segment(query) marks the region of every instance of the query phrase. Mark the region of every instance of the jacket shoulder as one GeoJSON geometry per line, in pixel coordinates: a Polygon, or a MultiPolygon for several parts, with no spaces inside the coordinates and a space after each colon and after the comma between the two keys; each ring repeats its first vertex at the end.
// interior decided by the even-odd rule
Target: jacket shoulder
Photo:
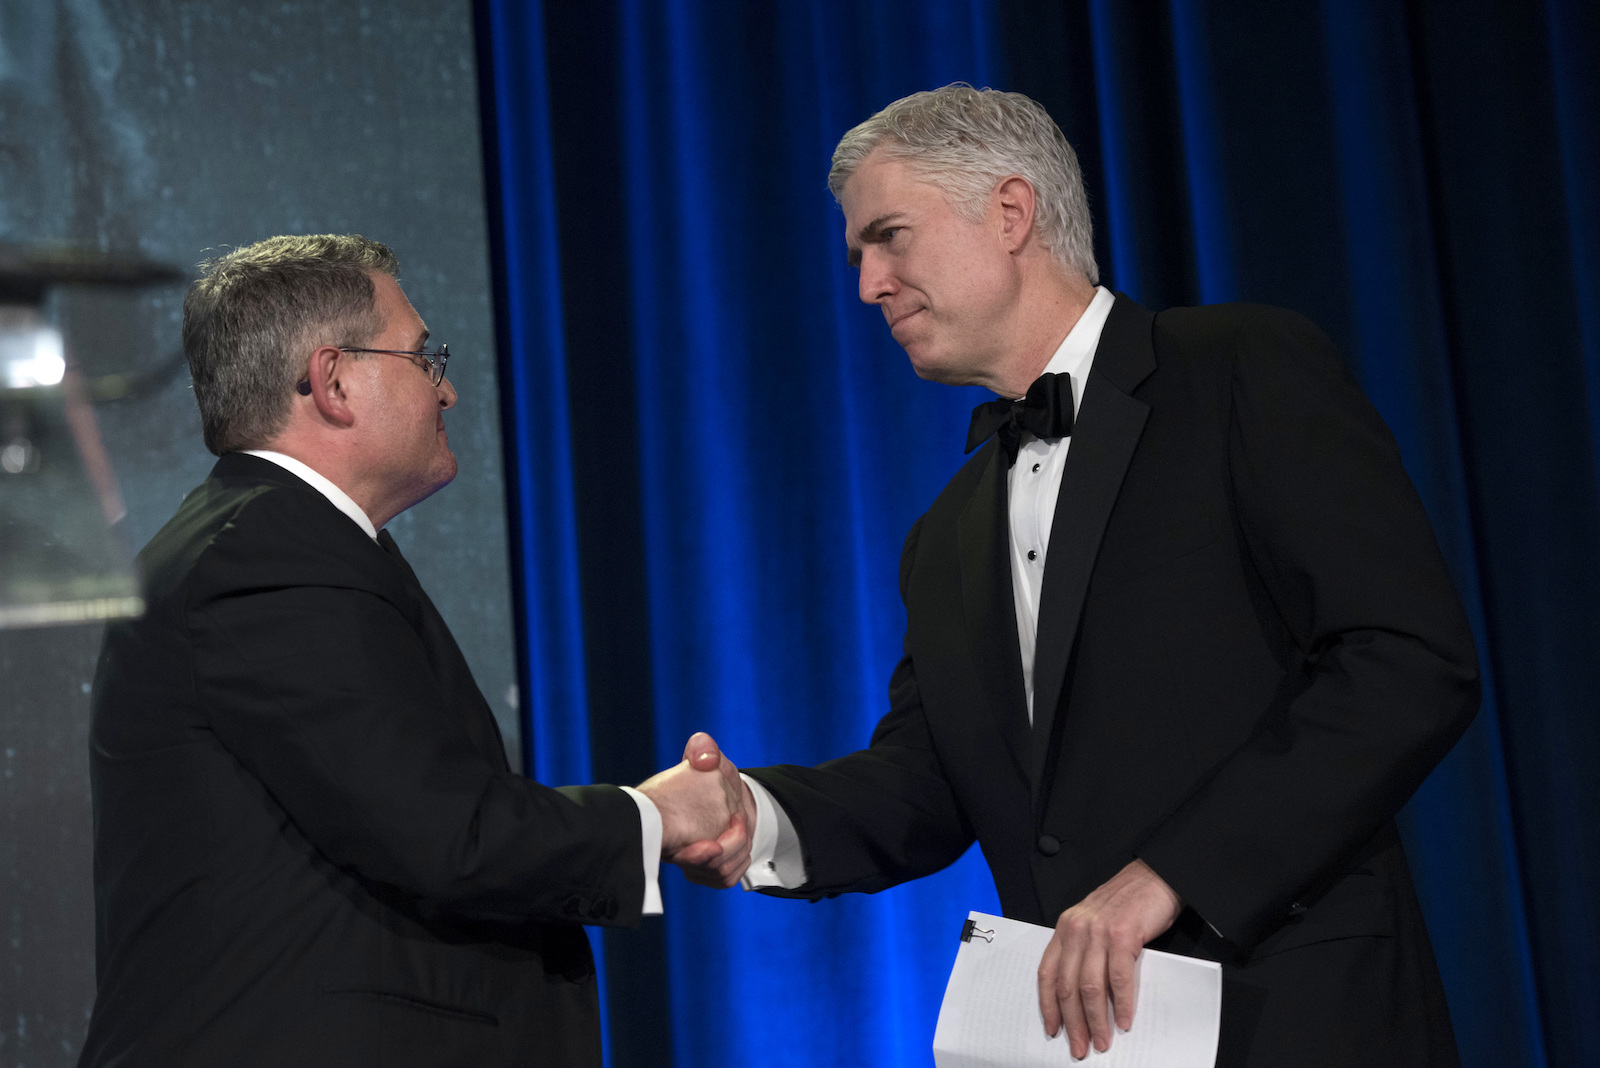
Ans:
{"type": "Polygon", "coordinates": [[[1185,365],[1194,373],[1284,383],[1314,379],[1339,382],[1342,389],[1354,386],[1354,378],[1348,365],[1329,337],[1307,317],[1292,310],[1263,304],[1233,303],[1169,309],[1156,314],[1151,334],[1158,365],[1185,365]]]}
{"type": "Polygon", "coordinates": [[[1229,303],[1213,305],[1171,308],[1155,314],[1152,335],[1158,352],[1216,353],[1229,355],[1256,350],[1268,352],[1307,347],[1334,352],[1334,346],[1326,334],[1304,315],[1289,309],[1257,303],[1229,303]]]}
{"type": "Polygon", "coordinates": [[[951,478],[930,505],[928,510],[919,522],[926,521],[935,523],[943,519],[955,520],[960,514],[976,489],[994,453],[999,447],[996,441],[990,440],[976,450],[963,464],[951,478]]]}
{"type": "Polygon", "coordinates": [[[366,588],[399,600],[398,571],[371,538],[316,491],[271,481],[212,478],[191,492],[179,510],[138,556],[150,602],[214,598],[252,590],[314,585],[366,588]]]}

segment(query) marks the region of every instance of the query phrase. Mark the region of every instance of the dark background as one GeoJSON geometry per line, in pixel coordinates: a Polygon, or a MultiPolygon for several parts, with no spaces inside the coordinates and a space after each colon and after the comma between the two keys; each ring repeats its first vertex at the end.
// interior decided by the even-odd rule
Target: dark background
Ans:
{"type": "MultiPolygon", "coordinates": [[[[630,777],[675,754],[690,730],[708,728],[738,763],[816,762],[866,743],[903,626],[894,584],[900,538],[958,464],[972,394],[915,381],[875,310],[860,307],[824,176],[838,135],[898,96],[957,80],[1023,91],[1043,102],[1081,153],[1105,282],[1152,307],[1246,299],[1296,308],[1331,333],[1398,439],[1479,638],[1486,699],[1472,728],[1400,817],[1467,1065],[1585,1065],[1600,1045],[1600,988],[1588,963],[1600,952],[1600,592],[1600,136],[1600,8],[1567,0],[1279,0],[900,0],[545,4],[479,3],[493,217],[508,357],[527,385],[505,384],[507,426],[565,423],[569,450],[513,449],[514,487],[572,517],[565,536],[540,528],[539,545],[566,544],[576,588],[519,587],[529,662],[568,675],[530,710],[540,758],[605,779],[630,777]],[[561,732],[587,718],[586,745],[561,732]]],[[[677,1064],[924,1063],[959,918],[993,900],[980,857],[970,855],[946,873],[880,894],[806,906],[688,888],[668,874],[666,919],[637,936],[606,936],[615,1064],[677,1064]]],[[[548,559],[516,534],[525,561],[548,559]]]]}

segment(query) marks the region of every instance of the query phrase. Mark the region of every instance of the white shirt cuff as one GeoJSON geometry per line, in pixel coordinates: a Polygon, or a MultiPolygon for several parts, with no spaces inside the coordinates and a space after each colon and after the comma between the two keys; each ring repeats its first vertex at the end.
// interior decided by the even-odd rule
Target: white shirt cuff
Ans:
{"type": "Polygon", "coordinates": [[[740,886],[747,890],[769,887],[793,890],[806,882],[804,862],[797,833],[788,815],[763,785],[742,773],[741,777],[749,787],[756,802],[757,814],[756,825],[752,834],[751,860],[740,886]]]}
{"type": "Polygon", "coordinates": [[[660,915],[664,912],[659,884],[659,872],[663,833],[662,818],[655,804],[648,797],[632,787],[622,786],[622,790],[632,798],[638,807],[640,815],[644,881],[642,916],[660,915]]]}

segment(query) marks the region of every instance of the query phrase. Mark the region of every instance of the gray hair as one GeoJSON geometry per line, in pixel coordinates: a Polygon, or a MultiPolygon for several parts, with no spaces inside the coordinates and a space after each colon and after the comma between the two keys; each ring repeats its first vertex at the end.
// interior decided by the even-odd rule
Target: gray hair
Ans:
{"type": "Polygon", "coordinates": [[[216,455],[263,446],[282,429],[288,418],[296,384],[305,377],[309,351],[319,344],[362,346],[383,329],[371,271],[397,276],[399,263],[389,247],[357,235],[276,236],[202,262],[184,301],[182,336],[207,448],[216,455]]]}
{"type": "Polygon", "coordinates": [[[1022,94],[955,83],[936,90],[919,92],[895,101],[843,135],[833,155],[828,185],[836,200],[860,164],[876,150],[888,158],[906,161],[920,178],[939,188],[957,215],[974,222],[982,218],[989,196],[1003,179],[1017,174],[1030,182],[1036,194],[1035,233],[1061,266],[1081,273],[1094,285],[1100,280],[1093,250],[1092,223],[1077,157],[1061,131],[1040,104],[1022,94]]]}

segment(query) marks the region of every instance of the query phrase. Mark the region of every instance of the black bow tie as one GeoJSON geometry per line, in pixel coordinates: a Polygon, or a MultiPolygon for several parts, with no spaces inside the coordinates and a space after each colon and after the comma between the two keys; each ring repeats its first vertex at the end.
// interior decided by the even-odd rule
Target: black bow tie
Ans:
{"type": "Polygon", "coordinates": [[[970,453],[993,435],[997,435],[1008,458],[1008,467],[1014,463],[1020,446],[1022,432],[1026,431],[1041,439],[1052,439],[1072,435],[1074,413],[1071,378],[1068,374],[1046,374],[1039,376],[1021,400],[1000,399],[977,406],[973,411],[965,452],[970,453]]]}

